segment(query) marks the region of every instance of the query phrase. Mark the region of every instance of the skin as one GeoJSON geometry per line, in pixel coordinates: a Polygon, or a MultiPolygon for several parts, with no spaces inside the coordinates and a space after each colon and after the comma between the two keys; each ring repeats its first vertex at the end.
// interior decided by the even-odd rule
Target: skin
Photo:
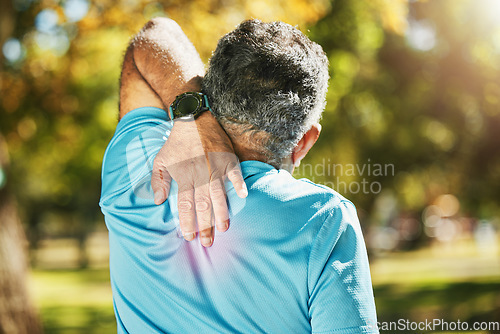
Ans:
{"type": "MultiPolygon", "coordinates": [[[[183,119],[175,120],[170,136],[156,157],[153,165],[152,186],[155,196],[155,203],[160,205],[168,198],[172,177],[179,185],[178,204],[180,227],[184,238],[188,241],[193,240],[198,232],[202,245],[209,248],[214,242],[214,224],[222,233],[229,228],[229,218],[224,185],[224,181],[227,177],[232,183],[238,195],[244,199],[248,194],[239,166],[239,161],[252,160],[265,161],[264,157],[252,146],[252,142],[241,137],[232,136],[229,128],[228,135],[209,112],[205,112],[196,119],[183,119]]],[[[201,87],[200,83],[204,73],[204,66],[196,50],[177,24],[172,20],[164,18],[157,18],[148,22],[129,45],[124,58],[120,88],[120,118],[130,111],[140,107],[150,106],[167,110],[177,95],[187,91],[199,91],[201,87]]],[[[319,136],[322,127],[315,123],[302,137],[290,156],[282,161],[281,167],[292,173],[315,143],[319,136]]]]}
{"type": "Polygon", "coordinates": [[[293,173],[294,168],[299,166],[301,161],[307,154],[316,142],[319,137],[321,130],[321,125],[318,123],[312,125],[310,129],[305,133],[296,146],[293,150],[291,155],[283,161],[283,165],[282,168],[287,170],[291,173],[293,173]]]}
{"type": "MultiPolygon", "coordinates": [[[[210,247],[214,239],[214,224],[223,233],[229,226],[228,211],[223,180],[227,177],[232,183],[238,195],[245,198],[248,194],[231,141],[219,124],[209,112],[205,112],[195,120],[175,120],[170,136],[158,154],[153,164],[152,186],[155,196],[155,203],[160,205],[167,199],[172,178],[177,182],[179,187],[178,204],[180,227],[184,238],[189,241],[193,240],[198,232],[202,246],[210,247]]],[[[177,95],[189,91],[199,91],[201,78],[204,74],[204,66],[196,50],[177,24],[172,20],[164,18],[157,18],[148,22],[130,43],[124,58],[120,87],[120,118],[132,110],[141,107],[155,107],[167,110],[177,95]]]]}
{"type": "MultiPolygon", "coordinates": [[[[301,161],[307,154],[316,142],[319,137],[321,130],[321,125],[318,123],[314,123],[311,127],[301,138],[293,150],[291,155],[282,160],[281,163],[280,168],[288,171],[292,174],[295,167],[299,166],[301,161]]],[[[255,148],[252,141],[240,136],[238,137],[232,134],[230,130],[226,129],[227,132],[234,145],[234,151],[241,161],[254,160],[266,162],[265,157],[262,153],[258,152],[261,150],[255,148]]]]}

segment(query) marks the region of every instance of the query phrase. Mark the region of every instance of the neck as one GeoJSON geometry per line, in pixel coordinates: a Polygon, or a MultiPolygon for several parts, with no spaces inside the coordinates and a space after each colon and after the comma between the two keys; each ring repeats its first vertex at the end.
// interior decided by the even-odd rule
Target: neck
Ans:
{"type": "Polygon", "coordinates": [[[244,145],[237,141],[232,141],[235,154],[237,155],[240,161],[244,161],[253,160],[268,163],[268,160],[264,152],[255,148],[251,148],[246,145],[244,145]]]}
{"type": "Polygon", "coordinates": [[[265,144],[269,139],[269,135],[262,131],[246,131],[246,129],[242,129],[241,125],[236,125],[229,123],[220,123],[228,135],[232,143],[235,154],[237,155],[240,161],[245,161],[252,160],[259,161],[270,164],[277,169],[284,169],[292,173],[294,168],[294,165],[291,157],[284,158],[280,161],[269,162],[273,159],[269,159],[269,151],[265,148],[265,144]]]}
{"type": "Polygon", "coordinates": [[[278,165],[270,163],[265,153],[258,150],[253,149],[253,150],[239,143],[233,143],[234,152],[238,157],[240,161],[248,161],[250,160],[259,161],[270,164],[277,169],[282,169],[286,170],[292,174],[294,169],[294,165],[292,161],[291,157],[284,158],[278,165]]]}

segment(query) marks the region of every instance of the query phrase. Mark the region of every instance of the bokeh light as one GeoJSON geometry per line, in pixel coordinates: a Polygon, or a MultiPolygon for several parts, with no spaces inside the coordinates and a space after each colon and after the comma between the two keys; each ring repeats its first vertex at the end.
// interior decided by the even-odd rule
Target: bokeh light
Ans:
{"type": "Polygon", "coordinates": [[[474,237],[478,246],[478,250],[483,256],[494,257],[498,257],[499,246],[499,242],[496,233],[494,225],[490,222],[486,220],[481,220],[474,233],[474,237]]]}
{"type": "Polygon", "coordinates": [[[500,1],[496,0],[484,0],[481,4],[481,5],[486,17],[492,22],[498,26],[500,26],[500,1]]]}
{"type": "Polygon", "coordinates": [[[35,27],[39,32],[49,34],[54,33],[59,21],[59,17],[56,11],[52,9],[44,9],[38,13],[35,19],[35,27]]]}
{"type": "Polygon", "coordinates": [[[89,5],[88,1],[84,0],[69,0],[64,3],[64,13],[67,18],[69,22],[75,22],[79,21],[86,16],[89,10],[89,5]]]}
{"type": "Polygon", "coordinates": [[[66,32],[64,29],[60,28],[61,29],[57,29],[55,33],[50,33],[50,34],[39,32],[35,33],[35,40],[39,48],[43,50],[49,50],[53,51],[57,55],[61,55],[65,54],[68,49],[70,45],[70,41],[66,32]]]}
{"type": "Polygon", "coordinates": [[[436,33],[434,28],[428,21],[424,20],[409,20],[409,26],[406,32],[406,39],[409,45],[413,48],[420,51],[428,51],[432,49],[436,46],[436,33]]]}
{"type": "Polygon", "coordinates": [[[435,203],[436,206],[440,208],[443,217],[451,217],[457,214],[459,210],[460,206],[460,204],[458,200],[454,195],[450,194],[443,194],[436,198],[435,203]]]}
{"type": "Polygon", "coordinates": [[[22,59],[24,55],[24,51],[22,45],[18,39],[14,38],[9,38],[4,44],[2,48],[2,51],[4,56],[8,61],[12,63],[17,62],[22,59]]]}

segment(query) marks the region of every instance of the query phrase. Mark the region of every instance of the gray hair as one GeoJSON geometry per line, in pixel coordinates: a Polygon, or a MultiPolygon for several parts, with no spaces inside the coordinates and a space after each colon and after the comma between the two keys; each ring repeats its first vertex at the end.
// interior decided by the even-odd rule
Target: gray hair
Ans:
{"type": "Polygon", "coordinates": [[[235,30],[221,38],[211,58],[208,70],[202,84],[202,90],[208,97],[214,115],[232,138],[249,133],[252,147],[265,156],[268,163],[276,167],[280,167],[282,159],[290,155],[300,139],[311,126],[318,121],[325,106],[325,99],[329,78],[327,57],[321,47],[309,39],[297,29],[288,24],[281,22],[264,23],[258,20],[243,21],[235,30]]]}

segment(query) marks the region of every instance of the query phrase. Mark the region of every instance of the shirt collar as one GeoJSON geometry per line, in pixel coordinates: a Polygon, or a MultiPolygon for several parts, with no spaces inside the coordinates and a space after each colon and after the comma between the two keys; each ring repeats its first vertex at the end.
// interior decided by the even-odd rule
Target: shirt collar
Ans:
{"type": "Polygon", "coordinates": [[[243,178],[245,179],[253,175],[260,173],[274,172],[278,172],[278,170],[272,166],[266,163],[260,161],[252,160],[248,160],[246,161],[242,161],[240,164],[242,172],[243,178]]]}

